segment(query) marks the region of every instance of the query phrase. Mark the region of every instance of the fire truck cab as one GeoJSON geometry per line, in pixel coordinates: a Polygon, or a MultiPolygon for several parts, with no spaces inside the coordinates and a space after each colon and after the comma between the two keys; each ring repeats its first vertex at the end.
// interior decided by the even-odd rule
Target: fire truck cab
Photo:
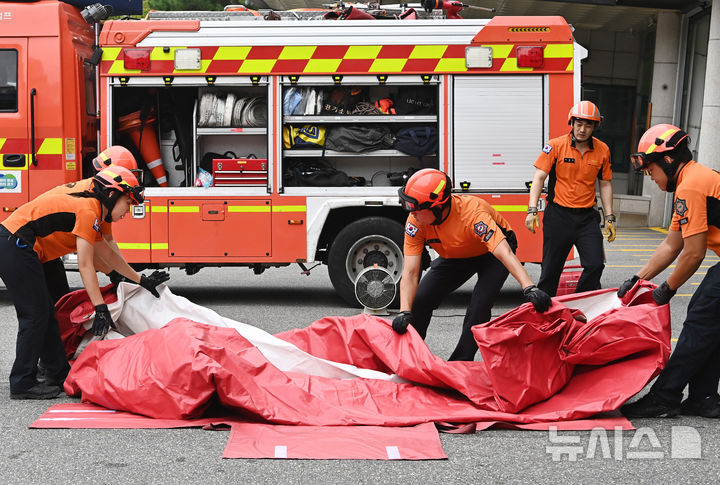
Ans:
{"type": "Polygon", "coordinates": [[[414,170],[431,166],[449,173],[455,190],[485,198],[508,219],[519,237],[518,257],[524,262],[540,262],[542,238],[523,229],[532,164],[546,140],[567,131],[567,111],[579,97],[579,66],[585,50],[574,43],[570,26],[560,17],[496,17],[490,20],[448,20],[433,14],[417,20],[320,20],[317,12],[282,13],[274,22],[255,12],[151,12],[145,20],[106,20],[98,37],[102,53],[96,87],[92,82],[92,28],[69,41],[71,25],[78,23],[72,8],[56,2],[13,4],[15,19],[54,5],[57,36],[44,39],[43,57],[32,55],[35,39],[18,26],[12,39],[0,33],[0,93],[16,93],[16,99],[0,94],[0,122],[23,120],[0,137],[2,157],[0,199],[6,211],[53,186],[92,174],[87,159],[97,152],[88,145],[94,132],[90,95],[94,87],[99,95],[99,148],[117,144],[129,147],[146,166],[146,201],[114,228],[114,236],[128,261],[142,267],[182,267],[190,274],[205,266],[248,266],[257,274],[272,266],[327,264],[334,288],[349,305],[357,305],[354,283],[365,268],[382,266],[396,285],[401,275],[404,224],[407,215],[398,204],[397,190],[414,170]],[[8,89],[8,74],[16,73],[15,90],[8,89]],[[51,94],[37,84],[41,79],[56,90],[51,94]],[[385,107],[390,99],[395,107],[382,113],[372,107],[385,107]],[[401,144],[398,140],[415,140],[416,147],[401,144]],[[11,176],[19,183],[9,190],[11,176]]]}

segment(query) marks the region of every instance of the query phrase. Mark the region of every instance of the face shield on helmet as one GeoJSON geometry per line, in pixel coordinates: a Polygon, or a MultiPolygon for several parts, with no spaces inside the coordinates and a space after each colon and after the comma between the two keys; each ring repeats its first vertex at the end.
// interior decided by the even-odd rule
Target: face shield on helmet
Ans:
{"type": "Polygon", "coordinates": [[[602,121],[602,117],[599,110],[595,104],[589,101],[581,101],[573,106],[570,110],[568,116],[568,124],[572,126],[573,119],[581,119],[595,122],[598,127],[602,121]]]}
{"type": "Polygon", "coordinates": [[[443,219],[442,213],[444,209],[450,202],[450,198],[452,187],[452,180],[444,173],[435,169],[424,169],[417,172],[410,177],[404,187],[398,189],[399,201],[404,209],[411,212],[430,209],[436,217],[434,224],[439,224],[443,219]]]}

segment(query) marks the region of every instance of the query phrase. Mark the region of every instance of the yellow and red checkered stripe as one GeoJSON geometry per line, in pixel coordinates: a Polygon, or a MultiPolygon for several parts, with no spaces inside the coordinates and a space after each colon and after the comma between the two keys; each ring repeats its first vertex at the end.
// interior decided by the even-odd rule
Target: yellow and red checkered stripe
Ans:
{"type": "MultiPolygon", "coordinates": [[[[123,47],[104,47],[101,70],[103,74],[118,76],[136,74],[153,76],[193,74],[218,75],[251,74],[404,74],[461,73],[470,71],[465,67],[465,45],[365,45],[347,46],[223,46],[201,47],[201,67],[197,70],[174,70],[174,52],[182,47],[174,47],[165,52],[162,47],[151,48],[149,70],[143,71],[124,68],[123,47]]],[[[516,46],[512,44],[484,45],[493,48],[493,64],[491,68],[471,71],[494,72],[565,72],[572,71],[573,44],[547,44],[544,49],[545,61],[542,68],[518,68],[516,58],[516,46]]]]}
{"type": "MultiPolygon", "coordinates": [[[[24,138],[0,138],[0,168],[11,170],[26,170],[31,163],[31,156],[30,152],[31,140],[24,138]],[[24,167],[5,167],[2,154],[24,154],[26,161],[24,167]]],[[[62,159],[63,153],[62,142],[63,138],[35,138],[37,169],[63,169],[62,159]]]]}

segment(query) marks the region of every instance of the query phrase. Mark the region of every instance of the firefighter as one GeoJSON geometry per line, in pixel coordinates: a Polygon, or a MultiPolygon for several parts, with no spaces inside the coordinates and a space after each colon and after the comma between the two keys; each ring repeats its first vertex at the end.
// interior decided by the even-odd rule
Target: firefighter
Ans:
{"type": "Polygon", "coordinates": [[[54,303],[46,285],[42,264],[77,250],[79,271],[89,297],[95,306],[95,316],[92,328],[93,335],[103,336],[114,324],[100,291],[93,261],[96,251],[115,270],[159,297],[156,286],[168,278],[154,274],[149,277],[136,273],[118,253],[113,252],[107,244],[96,244],[102,241],[101,222],[118,222],[129,210],[131,204],[140,204],[144,201],[143,190],[132,173],[122,167],[111,166],[94,175],[92,188],[86,191],[69,193],[52,190],[21,206],[0,224],[0,274],[15,305],[19,326],[16,347],[16,357],[10,373],[11,399],[49,399],[59,395],[62,383],[69,369],[54,312],[54,303]],[[36,379],[38,358],[43,360],[47,373],[45,381],[41,382],[36,379]]]}
{"type": "Polygon", "coordinates": [[[464,320],[460,339],[449,360],[473,361],[478,348],[470,327],[490,320],[492,306],[510,272],[520,284],[527,300],[532,302],[536,310],[545,312],[551,304],[550,296],[535,286],[516,256],[517,240],[508,222],[483,199],[466,195],[451,195],[452,183],[450,177],[437,169],[422,169],[411,176],[399,192],[400,204],[410,212],[406,223],[404,245],[404,263],[400,287],[400,313],[393,319],[392,328],[402,335],[411,324],[424,339],[433,312],[449,294],[476,274],[478,278],[464,320]],[[429,271],[419,282],[422,254],[426,243],[440,255],[432,263],[429,271]]]}
{"type": "MultiPolygon", "coordinates": [[[[720,173],[694,161],[689,146],[688,134],[674,125],[660,124],[649,128],[639,141],[638,152],[632,156],[633,167],[647,172],[662,191],[675,192],[672,220],[666,237],[640,271],[622,284],[617,295],[621,297],[640,279],[649,280],[668,268],[677,258],[677,265],[665,281],[652,292],[653,299],[659,305],[667,304],[679,288],[697,271],[704,259],[708,247],[720,256],[720,173]]],[[[720,397],[717,390],[720,377],[720,264],[715,264],[708,271],[689,302],[686,318],[675,348],[669,360],[646,396],[620,409],[626,417],[671,417],[681,414],[720,418],[720,397]],[[684,388],[689,385],[689,397],[682,402],[684,388]]]]}
{"type": "Polygon", "coordinates": [[[600,288],[600,280],[604,268],[603,235],[600,229],[600,216],[596,208],[595,186],[598,179],[600,195],[605,216],[607,242],[613,242],[616,236],[615,219],[612,208],[613,195],[611,181],[612,176],[609,150],[606,144],[592,136],[602,120],[598,107],[588,101],[582,101],[572,107],[568,116],[568,123],[571,127],[570,133],[551,140],[543,148],[535,163],[536,171],[532,182],[525,225],[533,234],[539,226],[538,201],[545,181],[549,175],[547,203],[543,220],[543,257],[538,287],[550,295],[555,296],[566,259],[573,246],[577,248],[583,270],[575,291],[582,292],[600,288]]]}
{"type": "MultiPolygon", "coordinates": [[[[139,176],[143,172],[137,168],[136,160],[130,151],[124,147],[117,145],[108,147],[95,157],[92,161],[93,167],[97,173],[111,164],[123,167],[131,171],[139,181],[139,176]]],[[[70,292],[65,269],[61,258],[57,258],[43,264],[46,282],[52,298],[56,302],[64,295],[70,292]]],[[[91,189],[92,185],[92,177],[61,185],[52,189],[49,193],[64,193],[79,192],[91,189]]],[[[95,262],[96,269],[109,275],[112,282],[116,283],[123,279],[117,272],[113,273],[104,261],[96,255],[95,262]]],[[[115,252],[121,253],[112,235],[111,225],[105,222],[101,222],[103,238],[115,252]]]]}

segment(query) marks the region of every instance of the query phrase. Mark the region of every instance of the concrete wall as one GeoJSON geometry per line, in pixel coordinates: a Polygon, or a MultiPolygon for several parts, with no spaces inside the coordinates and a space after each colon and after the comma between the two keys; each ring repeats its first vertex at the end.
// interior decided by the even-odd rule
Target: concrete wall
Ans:
{"type": "Polygon", "coordinates": [[[702,127],[697,147],[698,161],[717,170],[720,170],[720,143],[718,139],[718,133],[720,133],[720,0],[713,0],[710,24],[709,42],[707,48],[707,64],[705,72],[705,81],[702,114],[702,127]]]}

